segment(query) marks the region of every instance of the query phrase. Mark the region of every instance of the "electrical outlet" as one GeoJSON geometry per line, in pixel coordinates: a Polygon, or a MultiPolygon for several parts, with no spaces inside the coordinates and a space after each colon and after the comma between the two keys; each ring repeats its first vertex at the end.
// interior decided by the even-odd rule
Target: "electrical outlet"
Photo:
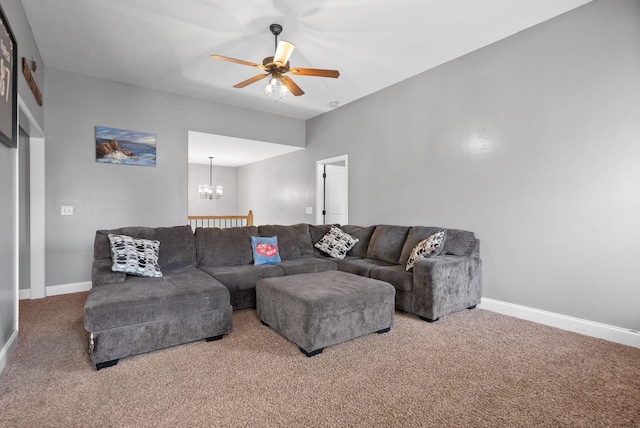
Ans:
{"type": "Polygon", "coordinates": [[[72,206],[61,206],[61,215],[64,216],[70,216],[74,215],[74,207],[72,206]]]}
{"type": "Polygon", "coordinates": [[[313,208],[311,207],[306,207],[306,211],[305,209],[306,214],[313,214],[313,208]]]}

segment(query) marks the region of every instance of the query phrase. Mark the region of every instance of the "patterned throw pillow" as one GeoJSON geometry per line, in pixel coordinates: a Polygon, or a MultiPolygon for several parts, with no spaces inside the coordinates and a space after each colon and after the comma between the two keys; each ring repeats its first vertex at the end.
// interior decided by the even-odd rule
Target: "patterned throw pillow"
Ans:
{"type": "Polygon", "coordinates": [[[277,236],[269,237],[258,237],[252,236],[251,239],[253,251],[254,265],[271,264],[281,262],[278,246],[277,236]]]}
{"type": "Polygon", "coordinates": [[[426,239],[417,244],[413,249],[406,266],[406,270],[408,271],[413,268],[415,262],[418,258],[425,257],[429,257],[433,254],[444,245],[445,234],[445,230],[441,231],[433,234],[426,239]]]}
{"type": "Polygon", "coordinates": [[[337,227],[333,226],[314,246],[334,258],[339,259],[344,259],[347,253],[360,240],[344,232],[337,227]]]}
{"type": "Polygon", "coordinates": [[[162,275],[158,264],[159,248],[160,242],[142,239],[138,239],[125,235],[108,234],[111,245],[111,250],[113,263],[112,267],[112,271],[117,272],[121,272],[133,275],[148,277],[161,277],[162,275]]]}

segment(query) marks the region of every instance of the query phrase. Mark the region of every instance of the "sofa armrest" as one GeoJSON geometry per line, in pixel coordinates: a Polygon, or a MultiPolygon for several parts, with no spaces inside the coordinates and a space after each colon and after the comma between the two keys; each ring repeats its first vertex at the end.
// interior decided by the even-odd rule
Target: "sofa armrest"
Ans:
{"type": "Polygon", "coordinates": [[[126,274],[119,272],[112,272],[112,263],[111,259],[99,259],[93,261],[92,272],[92,286],[96,286],[105,284],[116,283],[120,283],[126,281],[126,274]]]}
{"type": "Polygon", "coordinates": [[[462,256],[454,256],[449,255],[418,259],[414,265],[413,282],[413,291],[414,299],[413,303],[414,313],[423,318],[433,321],[444,315],[463,309],[473,307],[480,303],[482,291],[482,264],[481,259],[462,256]]]}

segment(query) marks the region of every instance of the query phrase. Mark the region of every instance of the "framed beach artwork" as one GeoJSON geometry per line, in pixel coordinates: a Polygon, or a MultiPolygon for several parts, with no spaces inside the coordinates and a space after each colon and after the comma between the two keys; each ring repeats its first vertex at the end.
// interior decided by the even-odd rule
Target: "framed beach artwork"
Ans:
{"type": "Polygon", "coordinates": [[[0,7],[0,141],[10,148],[17,148],[17,47],[16,40],[2,8],[0,7]]]}
{"type": "Polygon", "coordinates": [[[95,126],[95,133],[96,155],[96,162],[105,163],[156,167],[156,134],[152,133],[119,129],[101,126],[95,126]]]}

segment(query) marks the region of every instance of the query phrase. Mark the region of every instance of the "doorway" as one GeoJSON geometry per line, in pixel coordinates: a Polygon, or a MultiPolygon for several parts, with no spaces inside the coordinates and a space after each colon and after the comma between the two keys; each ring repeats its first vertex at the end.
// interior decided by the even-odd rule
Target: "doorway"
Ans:
{"type": "Polygon", "coordinates": [[[46,296],[45,277],[45,141],[44,134],[37,121],[18,94],[18,105],[19,109],[18,126],[20,131],[19,146],[19,166],[16,177],[18,184],[16,191],[20,199],[17,208],[16,216],[17,222],[16,229],[21,236],[17,236],[16,249],[19,255],[17,282],[16,286],[19,299],[29,299],[42,298],[46,296]]]}
{"type": "Polygon", "coordinates": [[[348,154],[327,159],[316,161],[316,224],[348,224],[348,154]]]}
{"type": "Polygon", "coordinates": [[[18,146],[18,167],[19,175],[18,184],[19,188],[18,197],[18,211],[19,215],[18,219],[19,263],[18,275],[19,279],[19,290],[30,290],[31,286],[31,263],[30,208],[30,164],[29,137],[24,129],[20,126],[18,135],[19,139],[18,146]]]}

